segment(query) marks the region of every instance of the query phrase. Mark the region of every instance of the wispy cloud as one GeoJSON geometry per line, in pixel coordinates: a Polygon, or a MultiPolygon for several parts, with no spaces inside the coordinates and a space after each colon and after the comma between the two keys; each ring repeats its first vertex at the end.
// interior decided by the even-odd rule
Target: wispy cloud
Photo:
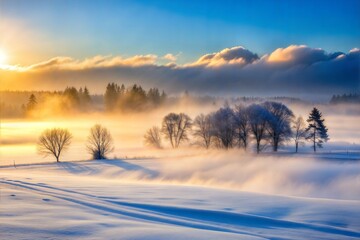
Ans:
{"type": "Polygon", "coordinates": [[[114,57],[110,56],[102,56],[100,55],[85,59],[86,60],[78,60],[68,57],[56,57],[49,60],[26,67],[25,69],[30,70],[47,70],[45,71],[54,70],[82,70],[96,68],[111,68],[121,66],[129,66],[131,67],[136,66],[151,65],[155,64],[158,57],[152,54],[146,55],[136,55],[131,57],[125,58],[118,56],[114,57]]]}

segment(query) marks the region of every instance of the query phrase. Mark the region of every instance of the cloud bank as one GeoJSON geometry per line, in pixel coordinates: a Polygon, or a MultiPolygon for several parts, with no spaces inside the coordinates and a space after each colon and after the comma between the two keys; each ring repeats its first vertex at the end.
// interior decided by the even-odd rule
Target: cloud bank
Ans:
{"type": "Polygon", "coordinates": [[[186,90],[194,93],[218,95],[222,94],[243,95],[282,95],[323,94],[327,95],[346,92],[360,91],[360,50],[355,48],[347,53],[338,52],[328,53],[322,49],[312,48],[302,45],[292,45],[285,48],[279,48],[268,54],[261,56],[241,46],[224,49],[218,52],[203,55],[193,62],[181,65],[176,64],[177,57],[170,53],[161,57],[152,54],[127,57],[117,56],[97,56],[83,60],[79,60],[68,57],[58,57],[28,66],[22,66],[3,68],[0,72],[3,81],[1,89],[19,90],[28,89],[61,89],[69,85],[75,86],[86,85],[91,88],[101,89],[109,82],[113,81],[126,84],[139,83],[146,87],[158,87],[172,93],[180,93],[186,90]],[[166,61],[160,65],[158,61],[166,61]]]}

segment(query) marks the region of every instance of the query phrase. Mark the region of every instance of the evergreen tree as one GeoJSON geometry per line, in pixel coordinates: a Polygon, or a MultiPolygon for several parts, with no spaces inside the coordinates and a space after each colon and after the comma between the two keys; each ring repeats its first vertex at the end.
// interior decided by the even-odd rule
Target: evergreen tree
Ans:
{"type": "Polygon", "coordinates": [[[84,110],[88,110],[92,102],[88,88],[85,85],[84,89],[82,88],[79,89],[78,93],[80,101],[81,109],[84,110]]]}
{"type": "Polygon", "coordinates": [[[163,90],[160,97],[162,103],[166,100],[167,96],[167,95],[164,90],[163,90]]]}
{"type": "Polygon", "coordinates": [[[83,101],[84,101],[86,105],[90,104],[92,100],[91,99],[89,91],[87,87],[85,85],[83,92],[83,101]]]}
{"type": "Polygon", "coordinates": [[[147,94],[148,101],[154,105],[154,106],[158,106],[161,102],[161,97],[158,89],[156,88],[150,88],[147,94]]]}
{"type": "Polygon", "coordinates": [[[123,104],[123,109],[128,110],[144,110],[144,109],[146,106],[147,102],[147,98],[146,93],[140,85],[135,84],[126,92],[124,100],[122,104],[123,104]]]}
{"type": "Polygon", "coordinates": [[[123,83],[120,88],[120,95],[124,95],[126,90],[125,86],[123,83]]]}
{"type": "Polygon", "coordinates": [[[31,94],[29,98],[28,102],[25,109],[26,113],[28,113],[33,110],[34,110],[37,105],[37,100],[34,94],[31,94]]]}
{"type": "Polygon", "coordinates": [[[117,104],[120,94],[120,88],[117,84],[113,83],[109,83],[106,88],[106,91],[104,96],[105,104],[105,108],[109,111],[110,111],[114,110],[117,104]]]}
{"type": "Polygon", "coordinates": [[[74,108],[76,108],[75,109],[79,107],[80,103],[80,99],[79,94],[76,88],[74,87],[67,87],[64,92],[63,94],[69,101],[70,106],[67,107],[71,109],[74,108]]]}
{"type": "Polygon", "coordinates": [[[317,147],[321,148],[323,143],[329,141],[328,130],[324,124],[324,119],[322,119],[322,114],[315,106],[312,111],[311,111],[307,120],[308,124],[309,124],[306,130],[306,132],[308,132],[306,139],[312,142],[313,146],[314,152],[316,152],[316,147],[317,147]]]}

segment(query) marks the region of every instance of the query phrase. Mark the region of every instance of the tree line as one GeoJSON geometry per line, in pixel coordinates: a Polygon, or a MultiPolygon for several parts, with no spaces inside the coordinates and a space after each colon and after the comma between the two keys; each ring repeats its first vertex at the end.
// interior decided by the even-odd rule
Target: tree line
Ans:
{"type": "MultiPolygon", "coordinates": [[[[250,143],[254,143],[258,154],[270,143],[274,152],[277,152],[280,146],[291,139],[295,142],[296,153],[298,150],[298,146],[304,143],[305,140],[312,142],[314,153],[318,147],[322,147],[323,143],[329,140],[328,129],[326,128],[322,114],[317,108],[313,108],[308,117],[306,126],[305,122],[301,116],[295,118],[294,114],[286,105],[276,102],[265,102],[260,104],[252,104],[248,106],[238,106],[234,108],[225,106],[212,113],[198,115],[193,121],[186,113],[169,113],[163,118],[161,127],[154,126],[147,131],[144,137],[146,144],[158,148],[162,148],[162,137],[168,141],[172,148],[177,148],[184,142],[190,140],[190,134],[196,139],[196,144],[199,144],[207,149],[211,147],[226,149],[237,147],[245,149],[249,148],[250,143]]],[[[69,147],[73,136],[67,129],[57,128],[47,129],[40,135],[37,145],[39,153],[46,156],[51,155],[55,157],[58,163],[63,151],[69,147]]],[[[113,151],[114,147],[113,139],[109,130],[101,125],[97,124],[91,128],[87,140],[86,147],[93,159],[106,159],[108,154],[113,151]]]]}
{"type": "Polygon", "coordinates": [[[226,106],[208,114],[199,114],[193,121],[186,113],[170,113],[163,118],[161,127],[155,126],[149,129],[144,135],[145,143],[150,146],[158,148],[162,148],[162,138],[168,141],[172,148],[178,148],[180,144],[190,140],[190,134],[195,141],[194,144],[200,145],[207,149],[211,147],[227,149],[237,147],[247,150],[251,142],[254,143],[256,152],[259,153],[270,145],[273,151],[277,152],[280,146],[288,142],[293,139],[297,153],[298,147],[303,144],[306,140],[312,142],[314,153],[318,147],[322,147],[323,143],[329,140],[328,131],[324,123],[321,112],[316,108],[312,109],[307,120],[307,125],[301,116],[296,118],[292,111],[282,103],[268,101],[260,104],[252,104],[248,106],[239,105],[234,108],[226,106]]]}
{"type": "Polygon", "coordinates": [[[150,108],[157,107],[163,103],[164,103],[167,97],[166,93],[163,90],[160,94],[160,90],[156,88],[150,88],[147,92],[139,85],[135,84],[128,88],[127,89],[123,83],[120,87],[117,83],[109,83],[106,88],[104,96],[105,108],[107,111],[124,110],[137,110],[135,111],[144,110],[150,108]]]}
{"type": "Polygon", "coordinates": [[[347,103],[354,104],[359,104],[360,102],[360,94],[356,93],[349,93],[351,94],[333,95],[330,101],[330,104],[349,104],[347,103]]]}
{"type": "Polygon", "coordinates": [[[74,87],[67,87],[62,91],[57,91],[51,92],[47,91],[35,92],[6,92],[5,95],[9,97],[10,105],[3,102],[0,103],[0,111],[2,116],[11,117],[37,117],[43,110],[47,113],[60,114],[71,112],[84,112],[101,109],[111,112],[118,111],[143,111],[158,107],[166,101],[168,95],[163,91],[161,91],[157,88],[151,88],[147,91],[142,88],[142,86],[136,84],[126,87],[123,83],[121,86],[115,83],[109,83],[107,86],[103,95],[97,95],[91,94],[89,90],[86,86],[78,88],[74,87]],[[23,102],[21,103],[16,106],[16,102],[23,102]],[[52,111],[48,111],[50,107],[52,111]]]}

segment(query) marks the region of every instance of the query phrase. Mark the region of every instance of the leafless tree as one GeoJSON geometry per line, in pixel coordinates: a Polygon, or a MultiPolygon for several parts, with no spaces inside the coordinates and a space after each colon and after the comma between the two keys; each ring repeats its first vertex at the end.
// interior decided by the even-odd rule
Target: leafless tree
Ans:
{"type": "Polygon", "coordinates": [[[188,140],[188,132],[191,128],[192,125],[191,118],[187,115],[183,113],[178,114],[172,113],[170,113],[164,117],[162,124],[162,132],[165,136],[165,138],[169,139],[170,143],[173,148],[178,148],[181,142],[188,140]]]}
{"type": "Polygon", "coordinates": [[[248,141],[250,133],[250,127],[248,111],[246,107],[241,105],[236,107],[234,114],[235,114],[235,124],[237,139],[239,146],[241,146],[246,150],[248,145],[248,141]]]}
{"type": "Polygon", "coordinates": [[[54,129],[48,129],[43,132],[40,136],[37,144],[38,150],[39,153],[45,156],[52,155],[55,157],[57,162],[59,162],[60,154],[61,156],[62,151],[67,149],[69,146],[71,142],[72,136],[70,132],[66,129],[56,128],[52,128],[54,129]]]}
{"type": "Polygon", "coordinates": [[[249,120],[251,132],[256,142],[256,147],[257,153],[261,153],[259,152],[264,149],[264,145],[261,144],[262,141],[267,139],[266,128],[270,117],[270,113],[262,106],[258,104],[253,104],[248,107],[249,120]]]}
{"type": "Polygon", "coordinates": [[[199,139],[200,139],[201,145],[202,145],[207,149],[210,147],[212,138],[213,137],[212,122],[211,116],[209,115],[208,115],[201,114],[197,116],[194,121],[194,127],[195,127],[193,135],[199,139]]]}
{"type": "Polygon", "coordinates": [[[146,145],[157,148],[162,148],[161,141],[161,131],[159,127],[155,126],[151,127],[153,128],[148,129],[148,130],[144,136],[144,140],[146,145]]]}
{"type": "Polygon", "coordinates": [[[273,151],[276,152],[281,144],[286,141],[290,139],[292,131],[291,130],[291,123],[293,119],[294,115],[292,111],[288,107],[281,103],[277,102],[266,102],[261,105],[270,113],[267,126],[267,132],[270,138],[270,141],[272,145],[273,151]]]}
{"type": "Polygon", "coordinates": [[[218,146],[225,148],[225,149],[232,148],[234,143],[235,130],[234,117],[234,113],[233,111],[230,107],[226,106],[222,108],[221,108],[212,115],[213,132],[214,136],[217,140],[217,143],[221,143],[218,146]]]}
{"type": "Polygon", "coordinates": [[[299,116],[293,123],[292,130],[293,128],[293,138],[295,142],[296,152],[298,152],[298,148],[299,144],[304,144],[307,132],[306,131],[306,126],[305,122],[301,116],[299,116]]]}
{"type": "Polygon", "coordinates": [[[87,148],[89,153],[92,155],[93,159],[106,159],[107,154],[108,154],[113,151],[113,140],[111,135],[109,131],[104,127],[99,124],[95,124],[90,130],[90,134],[88,137],[87,148]]]}

